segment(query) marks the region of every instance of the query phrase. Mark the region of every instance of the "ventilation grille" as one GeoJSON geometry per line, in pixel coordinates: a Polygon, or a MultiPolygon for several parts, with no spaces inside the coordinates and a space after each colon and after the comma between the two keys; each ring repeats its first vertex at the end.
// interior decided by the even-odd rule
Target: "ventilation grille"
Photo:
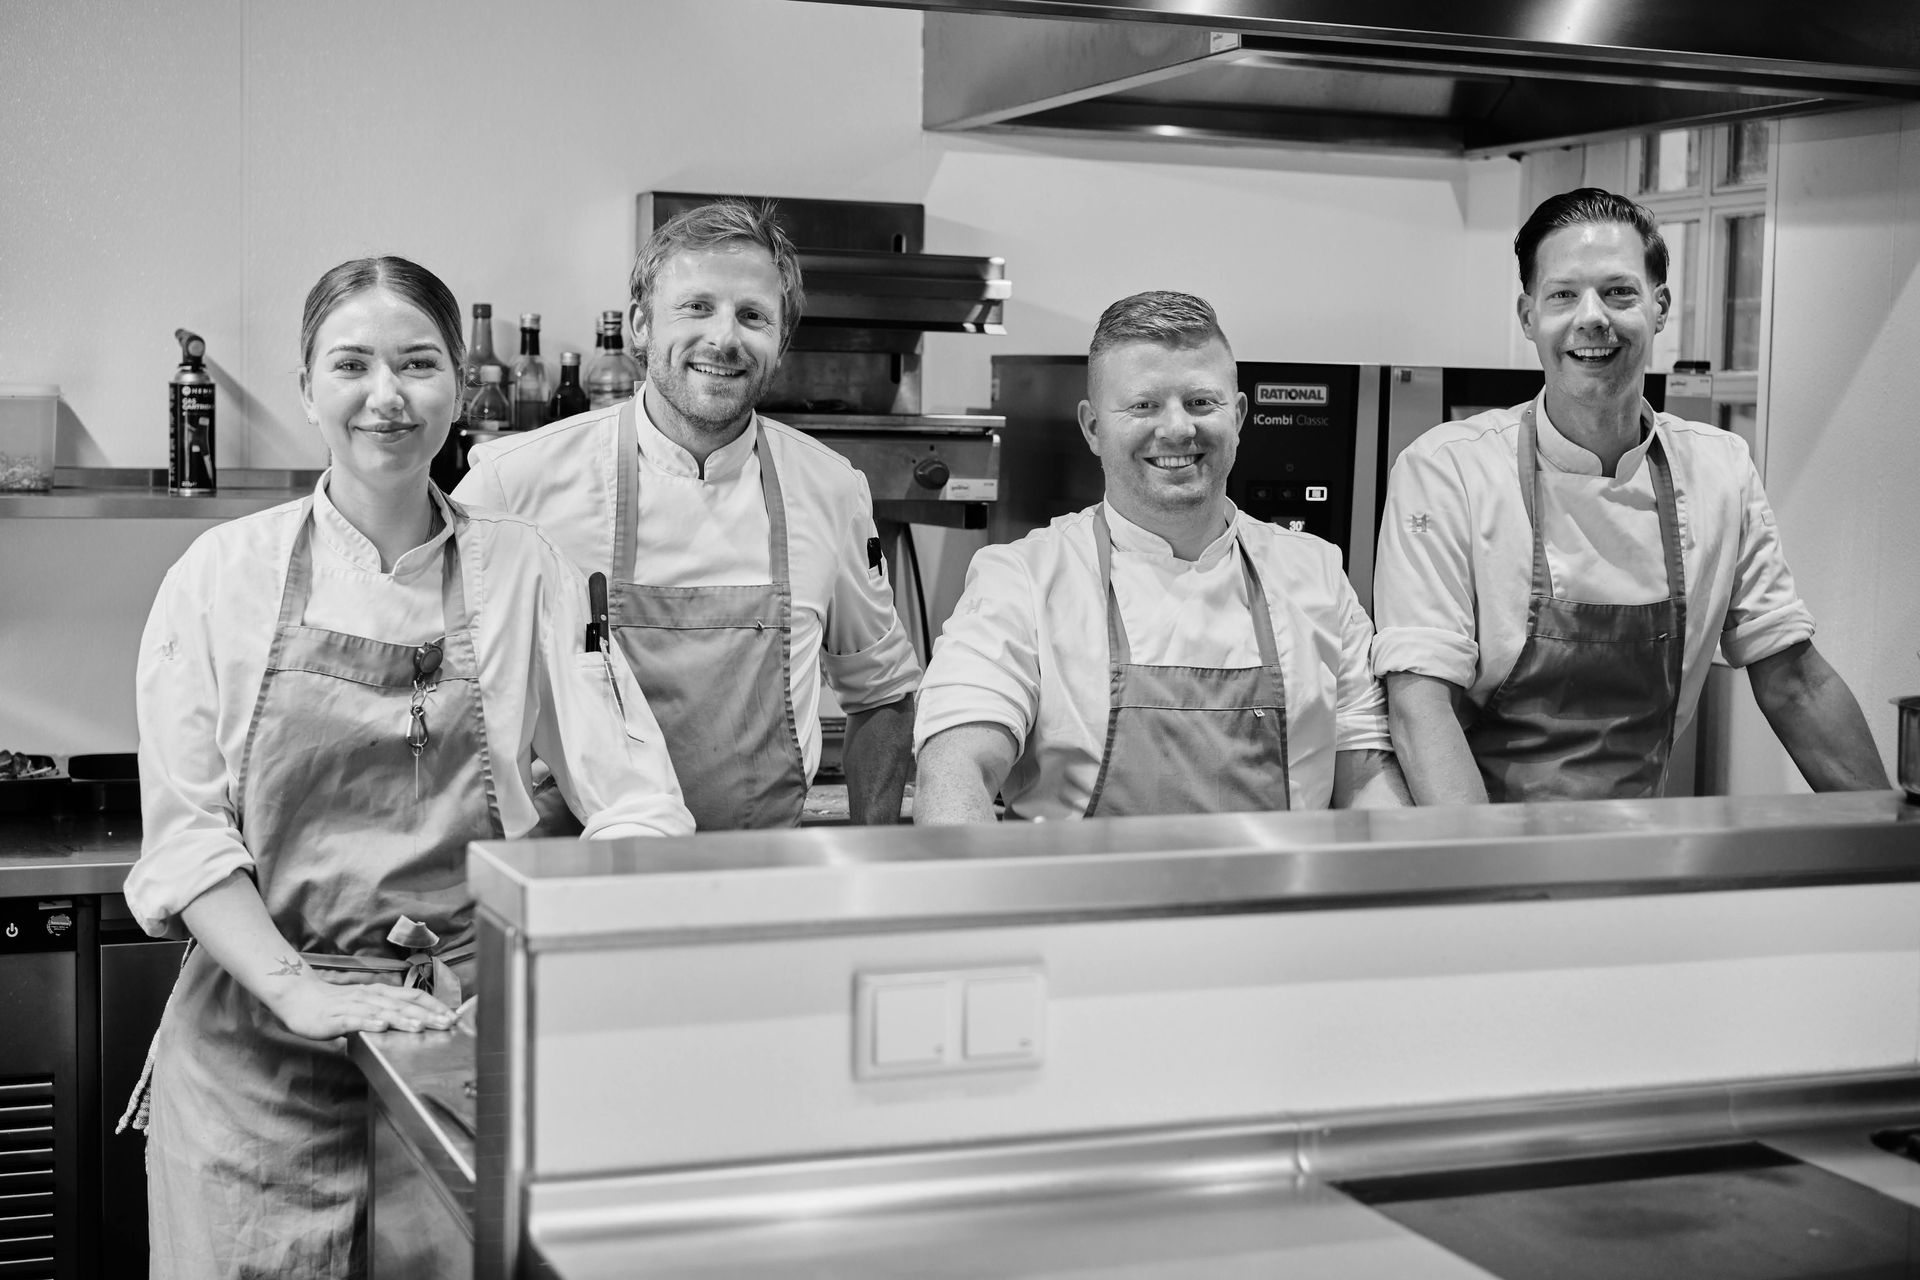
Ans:
{"type": "Polygon", "coordinates": [[[55,1131],[54,1080],[50,1077],[0,1079],[0,1280],[52,1280],[56,1273],[54,1161],[55,1131]]]}

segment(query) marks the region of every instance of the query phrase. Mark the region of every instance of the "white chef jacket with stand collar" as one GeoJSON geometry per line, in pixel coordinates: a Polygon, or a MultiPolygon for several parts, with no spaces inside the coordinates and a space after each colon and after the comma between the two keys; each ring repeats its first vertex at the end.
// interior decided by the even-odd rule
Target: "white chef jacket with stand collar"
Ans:
{"type": "MultiPolygon", "coordinates": [[[[230,803],[276,625],[301,507],[297,501],[222,524],[200,536],[165,576],[150,614],[137,661],[144,830],[142,854],[125,886],[130,908],[148,932],[161,933],[184,906],[232,872],[253,865],[230,803]]],[[[525,520],[468,506],[469,521],[458,550],[472,626],[502,829],[512,839],[534,827],[532,760],[536,756],[567,782],[587,813],[587,837],[690,833],[692,829],[659,729],[624,661],[614,661],[623,703],[614,702],[599,655],[584,663],[582,644],[587,616],[584,580],[537,530],[525,520]]],[[[441,581],[451,523],[444,509],[437,534],[382,573],[377,550],[330,502],[324,473],[315,488],[312,541],[313,580],[303,619],[310,625],[398,644],[414,645],[443,635],[441,581]]]]}
{"type": "MultiPolygon", "coordinates": [[[[774,456],[787,510],[793,617],[791,691],[806,774],[811,780],[820,759],[819,707],[823,674],[848,714],[883,706],[912,694],[921,670],[883,570],[870,567],[866,546],[876,533],[866,479],[842,455],[793,429],[758,414],[743,435],[709,455],[704,468],[652,424],[645,410],[644,388],[635,397],[640,492],[636,565],[615,567],[617,576],[664,586],[761,584],[769,581],[768,524],[754,447],[758,432],[774,456]]],[[[468,475],[454,491],[455,498],[531,517],[583,572],[606,571],[613,557],[619,403],[476,448],[468,475]]]]}
{"type": "MultiPolygon", "coordinates": [[[[1373,628],[1342,570],[1338,548],[1315,537],[1253,519],[1230,507],[1229,527],[1192,562],[1178,559],[1167,542],[1104,505],[1113,538],[1113,584],[1135,663],[1238,668],[1260,663],[1236,545],[1246,546],[1262,579],[1286,684],[1291,807],[1324,808],[1330,803],[1337,750],[1391,750],[1383,693],[1367,663],[1373,628]]],[[[944,729],[975,722],[1000,724],[1023,748],[1001,794],[1024,817],[1047,819],[1082,817],[1099,771],[1110,708],[1105,599],[1094,540],[1093,508],[1088,507],[1008,545],[987,546],[974,556],[963,595],[943,629],[922,683],[915,726],[915,750],[944,729]]]]}
{"type": "MultiPolygon", "coordinates": [[[[1744,666],[1813,636],[1813,618],[1793,585],[1771,509],[1743,439],[1733,432],[1643,408],[1643,438],[1607,477],[1598,457],[1557,431],[1546,413],[1544,393],[1534,401],[1538,437],[1540,516],[1556,595],[1601,604],[1640,604],[1664,598],[1668,592],[1650,467],[1645,464],[1650,431],[1658,431],[1673,473],[1685,576],[1687,630],[1676,735],[1690,723],[1717,644],[1734,666],[1744,666]]],[[[1403,451],[1390,476],[1374,584],[1374,670],[1382,676],[1401,670],[1443,679],[1464,688],[1475,705],[1484,704],[1513,668],[1525,639],[1530,595],[1531,535],[1517,474],[1518,405],[1435,427],[1403,451]]]]}

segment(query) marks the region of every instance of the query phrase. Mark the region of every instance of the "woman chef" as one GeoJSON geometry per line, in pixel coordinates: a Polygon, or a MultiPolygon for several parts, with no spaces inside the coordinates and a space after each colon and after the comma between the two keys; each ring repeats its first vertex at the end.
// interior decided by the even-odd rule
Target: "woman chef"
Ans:
{"type": "Polygon", "coordinates": [[[153,605],[137,665],[144,850],[125,887],[131,909],[151,934],[187,932],[195,940],[155,1039],[148,1149],[153,1277],[360,1276],[365,1268],[364,1088],[340,1038],[352,1032],[447,1027],[473,965],[473,912],[463,869],[469,840],[523,836],[535,825],[531,764],[543,760],[590,836],[690,833],[693,825],[650,711],[624,665],[583,648],[587,603],[582,580],[529,523],[453,504],[427,478],[461,400],[458,304],[440,280],[414,263],[393,257],[347,262],[325,274],[306,297],[301,397],[332,458],[310,497],[210,529],[170,570],[153,605]]]}

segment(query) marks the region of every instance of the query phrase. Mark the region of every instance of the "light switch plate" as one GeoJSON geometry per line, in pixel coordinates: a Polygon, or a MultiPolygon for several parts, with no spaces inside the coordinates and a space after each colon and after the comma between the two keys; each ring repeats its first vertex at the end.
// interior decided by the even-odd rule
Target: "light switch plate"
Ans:
{"type": "Polygon", "coordinates": [[[853,1068],[857,1080],[982,1072],[1039,1066],[1044,1055],[1046,988],[1044,970],[1037,961],[992,966],[889,972],[862,972],[855,974],[853,1068]]]}

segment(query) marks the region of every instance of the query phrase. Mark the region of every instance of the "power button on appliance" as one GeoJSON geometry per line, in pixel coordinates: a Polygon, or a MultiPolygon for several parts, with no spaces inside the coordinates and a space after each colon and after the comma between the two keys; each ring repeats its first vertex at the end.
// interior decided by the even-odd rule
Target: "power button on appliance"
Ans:
{"type": "Polygon", "coordinates": [[[7,938],[11,939],[19,937],[19,930],[16,924],[9,922],[5,929],[5,934],[7,938]]]}

